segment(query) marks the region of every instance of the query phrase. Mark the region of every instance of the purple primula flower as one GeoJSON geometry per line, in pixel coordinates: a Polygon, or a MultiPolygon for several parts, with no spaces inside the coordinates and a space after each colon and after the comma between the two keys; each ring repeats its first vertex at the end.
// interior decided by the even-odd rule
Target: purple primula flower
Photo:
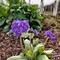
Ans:
{"type": "Polygon", "coordinates": [[[51,35],[51,39],[52,41],[56,40],[56,37],[52,37],[51,35]]]}
{"type": "Polygon", "coordinates": [[[54,52],[53,55],[56,56],[57,54],[57,52],[54,52]]]}
{"type": "Polygon", "coordinates": [[[12,31],[14,35],[17,36],[21,36],[21,33],[23,33],[27,32],[30,27],[27,21],[25,20],[20,20],[22,21],[18,20],[16,20],[12,23],[11,28],[11,33],[12,31]]]}
{"type": "Polygon", "coordinates": [[[21,28],[23,28],[21,29],[22,30],[22,32],[27,32],[28,29],[31,27],[29,25],[28,22],[26,20],[23,20],[21,21],[21,28]],[[23,29],[23,30],[22,29],[23,29]]]}
{"type": "Polygon", "coordinates": [[[54,34],[49,30],[45,31],[44,35],[46,35],[50,36],[50,37],[53,42],[56,38],[54,34]]]}
{"type": "Polygon", "coordinates": [[[39,34],[39,33],[35,28],[33,31],[35,34],[39,34]]]}
{"type": "Polygon", "coordinates": [[[20,23],[22,23],[18,20],[16,20],[12,23],[11,27],[11,31],[14,33],[19,33],[20,31],[20,23]]]}

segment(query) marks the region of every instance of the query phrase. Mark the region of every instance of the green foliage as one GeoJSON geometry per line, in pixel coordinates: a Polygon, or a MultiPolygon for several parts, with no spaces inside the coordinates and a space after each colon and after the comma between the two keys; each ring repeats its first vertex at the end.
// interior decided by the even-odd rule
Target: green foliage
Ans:
{"type": "Polygon", "coordinates": [[[27,60],[23,53],[21,53],[21,54],[17,56],[13,56],[7,59],[8,60],[27,60]]]}
{"type": "Polygon", "coordinates": [[[47,56],[45,55],[40,55],[39,57],[38,55],[38,60],[49,60],[47,56]]]}
{"type": "MultiPolygon", "coordinates": [[[[38,44],[34,43],[34,44],[29,42],[31,41],[27,39],[25,41],[24,39],[25,52],[26,53],[23,53],[17,56],[13,56],[8,58],[7,60],[49,60],[48,55],[51,55],[53,52],[53,50],[46,50],[48,51],[44,50],[44,44],[42,43],[36,43],[38,44]]],[[[38,39],[35,41],[34,39],[35,42],[38,41],[38,39]]]]}
{"type": "Polygon", "coordinates": [[[26,17],[27,18],[31,28],[35,29],[39,30],[38,29],[42,26],[41,23],[45,18],[45,17],[43,14],[39,14],[41,13],[37,11],[38,9],[38,5],[37,4],[33,5],[28,4],[24,4],[20,9],[22,10],[22,12],[26,17]]]}
{"type": "Polygon", "coordinates": [[[4,24],[5,23],[5,19],[3,18],[1,18],[0,21],[0,26],[4,24]]]}
{"type": "Polygon", "coordinates": [[[51,50],[47,50],[45,51],[44,49],[43,54],[47,54],[45,55],[49,56],[53,54],[53,49],[51,50]]]}
{"type": "MultiPolygon", "coordinates": [[[[10,24],[15,20],[19,20],[17,19],[22,20],[23,20],[23,19],[28,21],[28,23],[29,23],[32,30],[34,29],[38,29],[37,30],[41,28],[42,24],[41,26],[41,22],[45,19],[45,16],[43,14],[39,14],[41,13],[37,11],[38,9],[38,5],[36,4],[34,5],[28,4],[25,2],[22,1],[24,0],[6,0],[7,4],[0,4],[0,22],[1,22],[0,26],[2,26],[4,23],[8,25],[12,25],[10,24]]],[[[8,26],[7,31],[9,31],[8,27],[9,28],[8,26]]]]}
{"type": "Polygon", "coordinates": [[[7,25],[5,26],[3,31],[6,32],[10,30],[10,25],[7,25]]]}
{"type": "Polygon", "coordinates": [[[6,5],[2,4],[0,4],[0,17],[4,17],[7,16],[8,7],[6,5]]]}

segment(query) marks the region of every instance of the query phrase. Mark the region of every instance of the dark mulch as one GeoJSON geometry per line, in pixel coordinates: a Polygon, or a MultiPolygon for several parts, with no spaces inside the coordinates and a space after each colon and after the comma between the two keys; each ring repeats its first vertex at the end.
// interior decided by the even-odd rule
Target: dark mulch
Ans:
{"type": "MultiPolygon", "coordinates": [[[[6,60],[8,57],[20,54],[21,50],[20,44],[19,40],[18,40],[14,37],[11,35],[8,36],[6,33],[2,32],[2,28],[0,28],[0,60],[6,60]]],[[[53,29],[51,29],[54,33],[55,34],[57,39],[53,42],[50,40],[48,41],[46,45],[46,49],[54,49],[57,53],[57,55],[55,56],[51,56],[50,59],[53,60],[60,60],[60,30],[55,28],[53,29]]],[[[43,40],[46,39],[42,37],[44,37],[43,34],[43,30],[41,33],[41,39],[43,40]]]]}
{"type": "Polygon", "coordinates": [[[16,40],[12,35],[8,36],[6,35],[8,34],[3,33],[1,27],[0,30],[0,60],[5,60],[10,56],[14,55],[18,55],[21,51],[19,40],[16,40]]]}

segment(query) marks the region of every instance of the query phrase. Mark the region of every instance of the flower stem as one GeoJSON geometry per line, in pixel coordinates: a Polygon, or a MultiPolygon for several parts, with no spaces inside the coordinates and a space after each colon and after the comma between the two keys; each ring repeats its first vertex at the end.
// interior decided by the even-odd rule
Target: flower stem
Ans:
{"type": "Polygon", "coordinates": [[[22,51],[24,52],[24,47],[23,46],[21,36],[20,39],[20,43],[22,51]]]}
{"type": "Polygon", "coordinates": [[[44,45],[46,45],[46,44],[49,39],[49,37],[47,37],[45,42],[44,45]]]}

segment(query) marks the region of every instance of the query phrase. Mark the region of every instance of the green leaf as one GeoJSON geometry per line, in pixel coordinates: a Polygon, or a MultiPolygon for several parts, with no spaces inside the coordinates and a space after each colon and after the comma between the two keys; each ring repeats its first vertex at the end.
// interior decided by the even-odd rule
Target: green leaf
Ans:
{"type": "Polygon", "coordinates": [[[31,49],[29,48],[31,47],[32,50],[33,48],[32,43],[31,46],[30,46],[30,42],[27,38],[25,41],[24,39],[24,43],[26,52],[31,49]]]}
{"type": "Polygon", "coordinates": [[[32,58],[32,51],[28,50],[26,53],[26,55],[28,58],[32,58]]]}
{"type": "Polygon", "coordinates": [[[24,43],[26,51],[30,50],[30,42],[27,38],[25,41],[24,39],[24,43]],[[28,42],[28,43],[27,44],[27,42],[28,42]]]}
{"type": "Polygon", "coordinates": [[[8,20],[7,18],[6,23],[8,23],[12,21],[13,17],[13,15],[9,15],[8,20]]]}
{"type": "Polygon", "coordinates": [[[46,54],[48,56],[53,54],[53,50],[45,50],[44,49],[43,54],[46,54]]]}
{"type": "Polygon", "coordinates": [[[37,56],[41,54],[42,54],[42,52],[44,49],[44,45],[41,43],[37,45],[36,46],[33,51],[33,57],[36,58],[36,56],[37,56]],[[39,53],[39,54],[38,55],[38,53],[39,53]]]}
{"type": "Polygon", "coordinates": [[[38,55],[38,60],[49,60],[47,56],[45,55],[40,55],[39,57],[38,55]]]}
{"type": "Polygon", "coordinates": [[[39,43],[39,39],[38,38],[35,40],[33,40],[33,45],[38,45],[39,43]]]}
{"type": "Polygon", "coordinates": [[[13,56],[8,58],[7,60],[28,60],[20,57],[22,56],[19,55],[17,56],[13,56]]]}
{"type": "Polygon", "coordinates": [[[10,13],[11,11],[12,13],[16,10],[14,9],[10,9],[10,13]]]}
{"type": "Polygon", "coordinates": [[[16,19],[21,19],[19,20],[23,19],[27,19],[24,14],[20,13],[17,13],[16,15],[16,19]]]}
{"type": "Polygon", "coordinates": [[[42,25],[40,21],[41,20],[35,20],[33,21],[36,25],[37,23],[40,27],[42,25]]]}
{"type": "Polygon", "coordinates": [[[0,26],[1,26],[5,23],[5,19],[0,19],[0,26]]]}
{"type": "Polygon", "coordinates": [[[34,34],[32,33],[22,33],[22,36],[20,37],[27,38],[28,38],[30,35],[32,39],[34,36],[34,34]]]}
{"type": "Polygon", "coordinates": [[[10,29],[10,25],[6,25],[3,30],[4,32],[8,32],[10,29]]]}
{"type": "Polygon", "coordinates": [[[6,0],[6,1],[9,5],[18,4],[22,1],[20,0],[6,0]]]}
{"type": "Polygon", "coordinates": [[[21,54],[17,56],[12,56],[7,59],[8,60],[27,60],[23,53],[19,53],[21,54]]]}
{"type": "Polygon", "coordinates": [[[33,6],[32,4],[32,8],[35,10],[38,10],[38,4],[34,4],[33,6]]]}
{"type": "Polygon", "coordinates": [[[22,33],[22,36],[20,37],[26,38],[31,34],[27,33],[22,33]]]}
{"type": "Polygon", "coordinates": [[[7,16],[9,14],[7,12],[9,8],[5,5],[4,4],[0,4],[0,17],[7,16]]]}
{"type": "Polygon", "coordinates": [[[36,46],[34,49],[33,54],[37,53],[39,51],[40,52],[44,50],[44,44],[41,43],[37,45],[36,46]]]}
{"type": "Polygon", "coordinates": [[[30,26],[34,29],[38,30],[42,27],[36,25],[35,23],[34,25],[30,26]]]}

